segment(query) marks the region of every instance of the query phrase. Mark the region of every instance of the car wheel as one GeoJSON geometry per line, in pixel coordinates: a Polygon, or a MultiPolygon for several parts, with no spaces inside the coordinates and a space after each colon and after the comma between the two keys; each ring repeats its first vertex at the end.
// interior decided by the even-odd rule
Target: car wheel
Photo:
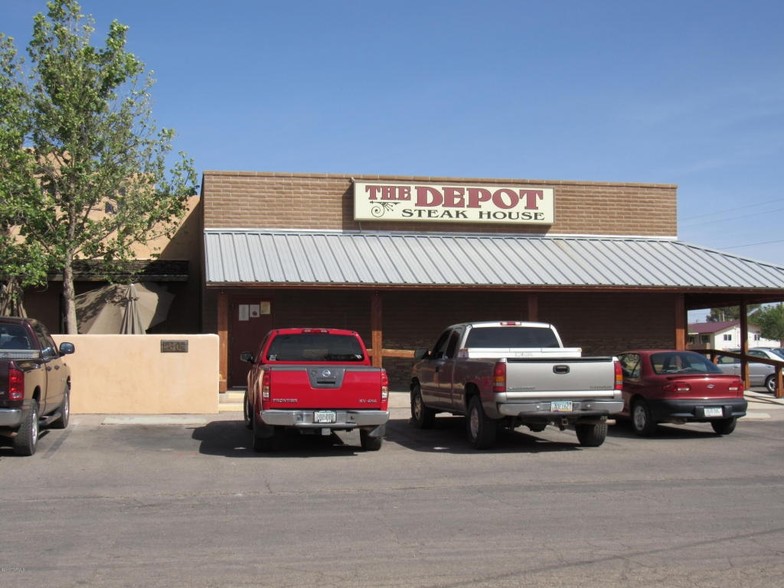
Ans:
{"type": "Polygon", "coordinates": [[[735,430],[737,422],[737,418],[733,417],[733,418],[711,421],[711,425],[715,433],[719,435],[729,435],[735,430]]]}
{"type": "Polygon", "coordinates": [[[418,428],[423,429],[428,429],[433,427],[436,413],[433,409],[426,407],[423,401],[421,393],[421,389],[419,385],[415,385],[412,390],[410,402],[411,406],[411,415],[413,424],[418,428]]]}
{"type": "Polygon", "coordinates": [[[14,440],[14,450],[17,455],[26,456],[32,456],[36,451],[39,434],[39,413],[38,402],[33,399],[29,410],[24,416],[23,421],[18,431],[14,440]]]}
{"type": "Polygon", "coordinates": [[[652,436],[656,429],[657,425],[653,420],[650,408],[645,400],[639,399],[634,404],[632,408],[632,425],[636,434],[643,436],[652,436]]]}
{"type": "Polygon", "coordinates": [[[249,397],[247,391],[246,391],[244,396],[243,405],[244,418],[245,426],[249,429],[253,429],[252,416],[252,411],[250,407],[249,397]]]}
{"type": "Polygon", "coordinates": [[[60,411],[61,416],[55,421],[51,423],[50,427],[54,429],[64,429],[68,426],[70,415],[70,389],[66,389],[60,411]]]}
{"type": "Polygon", "coordinates": [[[764,385],[768,392],[775,394],[776,390],[776,380],[774,375],[771,375],[766,378],[764,385]]]}
{"type": "Polygon", "coordinates": [[[377,451],[381,448],[383,441],[383,436],[371,437],[369,431],[362,429],[360,431],[360,436],[361,446],[364,451],[377,451]]]}
{"type": "Polygon", "coordinates": [[[608,426],[606,422],[605,423],[593,424],[576,424],[575,427],[577,437],[581,445],[585,447],[598,447],[602,445],[606,438],[608,426]]]}
{"type": "Polygon", "coordinates": [[[470,398],[468,412],[466,419],[466,425],[467,435],[472,446],[477,449],[486,449],[491,447],[495,442],[497,431],[497,423],[485,415],[479,395],[475,395],[470,398]]]}

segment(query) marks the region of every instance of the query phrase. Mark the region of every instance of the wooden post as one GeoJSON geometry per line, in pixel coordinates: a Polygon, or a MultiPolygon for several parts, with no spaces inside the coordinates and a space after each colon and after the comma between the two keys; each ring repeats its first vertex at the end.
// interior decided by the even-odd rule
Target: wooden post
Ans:
{"type": "Polygon", "coordinates": [[[381,293],[377,291],[372,293],[371,302],[371,328],[372,364],[376,367],[383,367],[383,332],[382,328],[383,318],[383,306],[381,293]]]}
{"type": "Polygon", "coordinates": [[[227,392],[228,387],[227,383],[228,367],[228,335],[229,307],[228,296],[224,290],[218,291],[217,302],[217,327],[219,338],[219,393],[227,392]]]}
{"type": "Polygon", "coordinates": [[[529,293],[527,297],[527,320],[533,322],[538,321],[538,295],[534,293],[529,293]]]}
{"type": "Polygon", "coordinates": [[[746,302],[744,301],[740,303],[739,311],[741,338],[741,375],[746,389],[750,389],[750,378],[748,361],[746,359],[748,351],[748,319],[747,314],[748,310],[746,302]]]}
{"type": "Polygon", "coordinates": [[[675,300],[675,349],[680,350],[685,350],[687,345],[687,334],[688,326],[687,312],[685,306],[685,298],[683,294],[677,294],[675,300]]]}

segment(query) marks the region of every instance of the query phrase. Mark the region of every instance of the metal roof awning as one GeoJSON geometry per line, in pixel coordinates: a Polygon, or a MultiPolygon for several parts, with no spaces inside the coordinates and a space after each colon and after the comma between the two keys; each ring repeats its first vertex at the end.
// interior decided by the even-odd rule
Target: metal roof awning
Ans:
{"type": "Polygon", "coordinates": [[[499,235],[495,234],[351,232],[274,230],[210,229],[204,231],[207,287],[281,286],[399,288],[458,288],[592,290],[660,290],[711,294],[755,295],[758,300],[784,300],[784,268],[664,238],[499,235]]]}

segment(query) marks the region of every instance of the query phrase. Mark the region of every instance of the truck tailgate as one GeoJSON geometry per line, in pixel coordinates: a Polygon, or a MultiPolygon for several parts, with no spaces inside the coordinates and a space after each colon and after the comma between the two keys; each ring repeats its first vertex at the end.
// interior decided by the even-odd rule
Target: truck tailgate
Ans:
{"type": "Polygon", "coordinates": [[[618,393],[614,389],[614,357],[558,358],[507,358],[507,382],[506,395],[509,400],[529,398],[544,396],[551,398],[569,398],[588,397],[595,398],[612,397],[618,393]]]}
{"type": "Polygon", "coordinates": [[[270,400],[264,402],[267,409],[334,409],[387,410],[386,399],[382,399],[382,372],[380,368],[361,366],[332,366],[326,365],[310,366],[269,366],[270,378],[270,400]]]}

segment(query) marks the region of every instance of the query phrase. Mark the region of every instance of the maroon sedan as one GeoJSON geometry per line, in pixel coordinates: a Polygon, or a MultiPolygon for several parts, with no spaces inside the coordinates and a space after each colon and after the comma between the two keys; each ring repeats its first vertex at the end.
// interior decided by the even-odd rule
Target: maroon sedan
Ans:
{"type": "Polygon", "coordinates": [[[658,423],[709,422],[718,435],[727,435],[734,431],[738,418],[746,415],[747,403],[744,397],[743,381],[737,376],[724,373],[702,354],[690,351],[668,350],[634,350],[619,354],[623,375],[623,390],[624,410],[619,416],[629,418],[636,433],[650,437],[655,431],[658,423]]]}

